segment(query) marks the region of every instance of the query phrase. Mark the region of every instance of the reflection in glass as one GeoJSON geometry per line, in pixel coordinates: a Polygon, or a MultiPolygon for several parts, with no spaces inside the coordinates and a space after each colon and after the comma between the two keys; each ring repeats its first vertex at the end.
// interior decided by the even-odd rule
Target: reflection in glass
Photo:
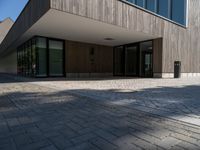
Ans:
{"type": "Polygon", "coordinates": [[[52,76],[63,76],[63,42],[61,41],[49,40],[49,75],[52,76]]]}
{"type": "Polygon", "coordinates": [[[140,52],[140,76],[147,77],[152,77],[153,75],[153,45],[152,41],[147,41],[149,42],[144,42],[140,44],[140,49],[141,47],[140,52]]]}
{"type": "Polygon", "coordinates": [[[47,49],[46,38],[37,38],[36,43],[36,53],[37,61],[36,66],[37,64],[36,76],[40,77],[44,77],[47,76],[47,49]]]}
{"type": "Polygon", "coordinates": [[[177,22],[181,24],[186,24],[186,18],[185,20],[186,16],[186,0],[172,0],[172,20],[177,22]]]}
{"type": "Polygon", "coordinates": [[[125,74],[129,76],[137,76],[138,74],[138,47],[136,46],[128,46],[130,47],[126,47],[125,54],[126,61],[125,64],[125,74]]]}
{"type": "Polygon", "coordinates": [[[114,74],[117,75],[123,75],[124,73],[124,51],[123,46],[119,46],[121,47],[116,47],[114,50],[114,74]]]}
{"type": "Polygon", "coordinates": [[[158,0],[158,14],[167,18],[170,18],[171,14],[170,16],[170,0],[158,0]]]}
{"type": "Polygon", "coordinates": [[[145,7],[145,0],[136,0],[136,4],[141,7],[145,7]]]}
{"type": "Polygon", "coordinates": [[[127,0],[127,1],[137,5],[146,9],[152,12],[156,13],[173,21],[180,24],[185,25],[186,25],[186,18],[187,0],[127,0]]]}
{"type": "Polygon", "coordinates": [[[153,12],[157,12],[157,0],[146,0],[146,5],[147,9],[153,12]]]}

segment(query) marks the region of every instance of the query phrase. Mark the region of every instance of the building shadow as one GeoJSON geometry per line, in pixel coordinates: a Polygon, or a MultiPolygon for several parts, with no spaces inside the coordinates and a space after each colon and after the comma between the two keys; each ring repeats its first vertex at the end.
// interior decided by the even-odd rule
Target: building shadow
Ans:
{"type": "MultiPolygon", "coordinates": [[[[177,134],[184,137],[180,132],[189,133],[199,130],[199,127],[194,125],[172,119],[168,119],[178,116],[183,116],[200,115],[199,108],[200,104],[199,100],[200,92],[200,86],[186,86],[178,88],[168,87],[164,87],[144,89],[140,91],[134,91],[122,92],[116,89],[111,91],[82,89],[44,92],[40,91],[35,92],[27,91],[5,93],[0,96],[0,118],[1,122],[0,131],[0,141],[6,138],[12,139],[18,148],[26,148],[33,143],[40,141],[44,141],[55,146],[56,148],[61,149],[80,147],[80,149],[92,149],[96,148],[109,149],[115,149],[121,147],[122,150],[126,145],[143,149],[148,149],[167,148],[162,144],[164,139],[170,137],[174,138],[173,133],[177,134]],[[113,99],[108,99],[109,95],[101,95],[108,92],[114,94],[113,99]],[[149,107],[153,111],[148,111],[149,107]],[[17,140],[20,138],[26,140],[17,140]],[[189,129],[186,132],[185,128],[189,129]]],[[[171,142],[168,146],[175,146],[171,142]]],[[[180,144],[182,140],[176,139],[180,144]]]]}

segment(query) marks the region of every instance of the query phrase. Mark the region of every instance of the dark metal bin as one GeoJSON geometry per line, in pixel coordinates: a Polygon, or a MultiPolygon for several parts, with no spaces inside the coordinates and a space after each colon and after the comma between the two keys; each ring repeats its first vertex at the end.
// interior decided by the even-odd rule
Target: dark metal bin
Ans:
{"type": "Polygon", "coordinates": [[[175,61],[174,64],[174,78],[181,78],[181,61],[175,61]]]}

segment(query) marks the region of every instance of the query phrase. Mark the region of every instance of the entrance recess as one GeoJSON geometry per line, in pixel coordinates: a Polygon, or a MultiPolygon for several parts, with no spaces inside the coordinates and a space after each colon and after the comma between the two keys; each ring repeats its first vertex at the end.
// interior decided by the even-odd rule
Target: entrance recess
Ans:
{"type": "Polygon", "coordinates": [[[152,41],[147,41],[149,42],[144,42],[133,44],[126,45],[117,47],[114,49],[114,75],[117,76],[125,76],[144,77],[153,77],[153,46],[152,41]]]}

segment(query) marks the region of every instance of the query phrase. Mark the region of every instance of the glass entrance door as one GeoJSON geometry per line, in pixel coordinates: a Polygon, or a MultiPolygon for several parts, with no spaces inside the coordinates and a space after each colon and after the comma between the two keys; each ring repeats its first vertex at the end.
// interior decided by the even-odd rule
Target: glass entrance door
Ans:
{"type": "Polygon", "coordinates": [[[64,74],[63,69],[64,71],[63,63],[64,65],[64,59],[63,52],[64,50],[63,41],[51,40],[49,40],[49,76],[63,76],[64,74]]]}
{"type": "Polygon", "coordinates": [[[153,77],[153,45],[152,41],[146,41],[148,42],[144,42],[140,44],[140,76],[143,77],[153,77]]]}
{"type": "Polygon", "coordinates": [[[124,46],[120,46],[115,48],[114,51],[114,75],[119,76],[138,76],[139,74],[139,52],[138,45],[137,45],[133,44],[135,45],[124,46]]]}
{"type": "Polygon", "coordinates": [[[125,76],[144,77],[153,77],[153,42],[151,41],[147,41],[143,42],[132,44],[116,47],[114,50],[114,75],[121,76],[125,76]]]}
{"type": "Polygon", "coordinates": [[[152,57],[152,53],[150,52],[144,52],[143,55],[143,73],[144,77],[152,77],[153,71],[152,57]]]}
{"type": "Polygon", "coordinates": [[[138,76],[139,70],[139,60],[138,51],[138,47],[137,45],[133,45],[131,46],[127,46],[125,49],[125,75],[128,76],[138,76]]]}
{"type": "Polygon", "coordinates": [[[124,58],[125,60],[124,55],[124,47],[122,46],[118,46],[120,47],[116,47],[114,50],[114,75],[117,76],[123,76],[124,74],[124,58]]]}

